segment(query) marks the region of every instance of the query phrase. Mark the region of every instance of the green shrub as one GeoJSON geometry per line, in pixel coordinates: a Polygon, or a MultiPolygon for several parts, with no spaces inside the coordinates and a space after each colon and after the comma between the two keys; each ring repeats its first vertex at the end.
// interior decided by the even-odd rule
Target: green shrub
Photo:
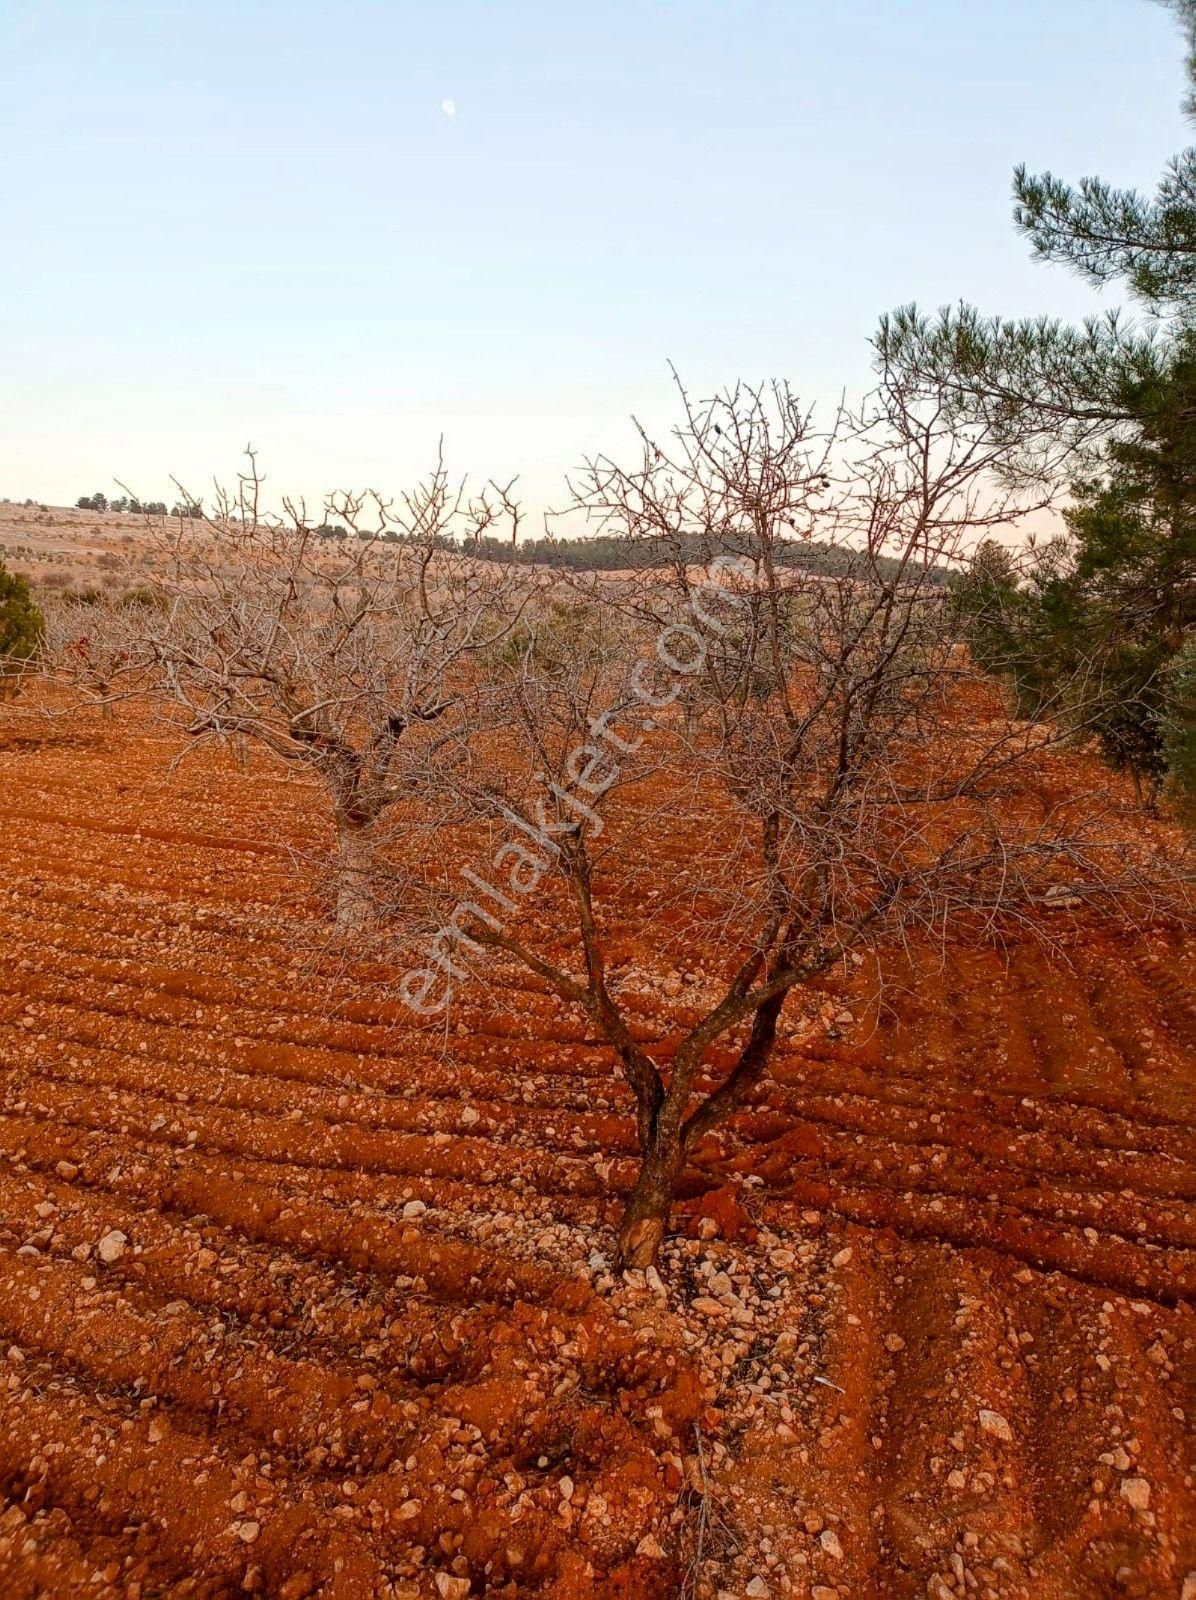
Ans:
{"type": "Polygon", "coordinates": [[[1170,787],[1183,811],[1196,815],[1196,632],[1192,632],[1169,663],[1164,675],[1163,718],[1163,735],[1170,787]]]}
{"type": "Polygon", "coordinates": [[[19,574],[12,573],[0,562],[0,699],[12,699],[18,691],[21,677],[36,653],[44,631],[44,619],[34,600],[27,580],[19,574]]]}

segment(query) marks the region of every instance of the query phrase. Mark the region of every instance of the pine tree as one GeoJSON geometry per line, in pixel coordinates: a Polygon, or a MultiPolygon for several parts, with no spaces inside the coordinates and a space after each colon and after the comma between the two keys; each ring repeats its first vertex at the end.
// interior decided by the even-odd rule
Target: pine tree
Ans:
{"type": "MultiPolygon", "coordinates": [[[[1064,485],[1073,477],[1068,556],[1036,568],[1031,582],[1011,585],[988,556],[973,573],[963,630],[979,661],[1012,679],[1022,711],[1066,715],[1052,689],[1084,668],[1098,692],[1085,706],[1084,729],[1097,735],[1106,755],[1152,798],[1184,740],[1169,665],[1184,648],[1196,623],[1196,158],[1195,147],[1174,158],[1151,197],[1087,177],[1073,187],[1051,174],[1014,171],[1015,223],[1041,260],[1066,266],[1097,286],[1117,284],[1152,317],[1143,328],[1112,314],[1076,327],[1048,319],[1007,321],[962,305],[929,318],[910,305],[883,319],[875,345],[880,368],[912,391],[933,391],[962,426],[982,422],[1011,446],[1012,470],[1064,485]]],[[[1189,113],[1196,118],[1196,0],[1172,0],[1188,35],[1189,113]]]]}
{"type": "Polygon", "coordinates": [[[12,699],[19,690],[21,676],[36,653],[44,628],[43,616],[34,601],[27,579],[10,571],[0,562],[0,700],[12,699]]]}
{"type": "MultiPolygon", "coordinates": [[[[1179,339],[1196,323],[1196,147],[1174,156],[1152,196],[1113,187],[1099,178],[1084,178],[1073,186],[1049,172],[1031,175],[1023,165],[1014,170],[1014,222],[1040,260],[1066,266],[1096,286],[1119,285],[1152,319],[1140,326],[1114,312],[1076,326],[1046,318],[1012,320],[985,315],[966,303],[927,315],[911,304],[883,317],[875,342],[879,365],[900,374],[908,385],[944,391],[962,419],[981,417],[1000,426],[1019,447],[1024,469],[1044,473],[1073,469],[1076,452],[1091,454],[1141,423],[1159,384],[1165,384],[1179,339]]],[[[1188,35],[1189,114],[1196,121],[1196,0],[1172,0],[1188,35]]]]}

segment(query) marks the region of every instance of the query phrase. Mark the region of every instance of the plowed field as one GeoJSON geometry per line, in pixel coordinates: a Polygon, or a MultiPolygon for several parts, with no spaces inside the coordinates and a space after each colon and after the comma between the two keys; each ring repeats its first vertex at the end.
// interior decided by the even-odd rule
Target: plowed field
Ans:
{"type": "Polygon", "coordinates": [[[0,1597],[257,1596],[359,1600],[393,1596],[808,1596],[821,1600],[1195,1595],[1196,1207],[1194,944],[1166,926],[1134,937],[1093,921],[1055,962],[1035,948],[954,950],[870,1008],[866,973],[833,995],[834,1025],[780,1060],[773,1081],[687,1183],[687,1199],[657,1280],[612,1278],[610,1199],[631,1180],[632,1120],[606,1053],[534,985],[508,998],[507,1021],[478,1008],[449,1033],[412,1028],[343,977],[313,976],[276,908],[304,825],[303,791],[266,768],[203,757],[169,777],[166,733],[99,719],[0,731],[0,1597]]]}

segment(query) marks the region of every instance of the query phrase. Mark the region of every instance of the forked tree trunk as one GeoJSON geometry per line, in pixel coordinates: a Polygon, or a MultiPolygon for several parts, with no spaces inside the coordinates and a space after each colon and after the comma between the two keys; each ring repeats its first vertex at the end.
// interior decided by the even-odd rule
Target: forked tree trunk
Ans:
{"type": "Polygon", "coordinates": [[[353,933],[367,927],[373,916],[373,903],[371,889],[371,845],[365,825],[340,816],[337,820],[337,890],[336,921],[341,932],[353,933]]]}
{"type": "Polygon", "coordinates": [[[662,1243],[677,1184],[684,1166],[685,1154],[679,1132],[656,1131],[644,1155],[636,1183],[627,1201],[617,1234],[617,1264],[620,1269],[645,1268],[655,1263],[662,1243]]]}
{"type": "Polygon", "coordinates": [[[688,1117],[684,1117],[686,1090],[695,1060],[693,1056],[683,1062],[681,1050],[674,1057],[674,1072],[682,1075],[652,1114],[649,1133],[640,1135],[646,1146],[641,1168],[620,1222],[617,1239],[617,1263],[620,1268],[645,1268],[655,1263],[662,1243],[675,1193],[691,1145],[724,1119],[743,1099],[764,1074],[774,1048],[779,1017],[786,998],[783,988],[760,1004],[755,1013],[750,1033],[728,1078],[688,1117]]]}

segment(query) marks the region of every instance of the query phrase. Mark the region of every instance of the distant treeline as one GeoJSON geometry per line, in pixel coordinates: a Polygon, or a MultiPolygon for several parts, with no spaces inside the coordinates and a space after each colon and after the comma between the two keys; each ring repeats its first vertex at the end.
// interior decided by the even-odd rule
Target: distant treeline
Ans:
{"type": "MultiPolygon", "coordinates": [[[[138,515],[167,515],[166,502],[158,501],[142,502],[134,497],[123,497],[110,499],[98,490],[93,494],[80,496],[75,503],[77,508],[97,512],[108,512],[138,515]]],[[[184,516],[198,516],[202,514],[198,508],[176,503],[170,514],[184,516]]]]}
{"type": "MultiPolygon", "coordinates": [[[[534,538],[515,542],[486,537],[457,546],[452,540],[443,540],[444,548],[464,548],[483,559],[525,565],[542,565],[576,571],[641,570],[673,564],[680,558],[690,565],[704,565],[711,557],[714,548],[702,534],[695,532],[676,539],[644,539],[615,534],[599,534],[570,539],[534,538]]],[[[864,570],[869,561],[863,552],[810,540],[787,540],[778,544],[774,557],[779,563],[833,578],[864,570]]],[[[77,499],[77,508],[103,512],[166,515],[169,510],[164,501],[141,502],[132,497],[110,500],[99,492],[77,499]]],[[[904,564],[896,558],[882,555],[870,559],[878,576],[885,581],[899,575],[904,564]]],[[[344,540],[351,536],[347,527],[327,521],[311,530],[322,539],[344,540]]],[[[169,508],[170,516],[202,518],[202,502],[180,502],[169,508]]],[[[392,530],[380,535],[386,542],[407,543],[403,536],[392,530]]],[[[934,582],[946,583],[951,575],[946,567],[934,570],[934,582]]]]}
{"type": "MultiPolygon", "coordinates": [[[[485,559],[562,567],[572,570],[596,571],[655,568],[683,560],[690,565],[704,565],[716,550],[699,532],[676,539],[645,539],[605,533],[566,541],[544,538],[526,539],[513,546],[510,542],[486,537],[467,547],[485,559]]],[[[781,564],[832,577],[863,570],[868,557],[862,552],[812,541],[787,540],[776,546],[775,559],[781,564]]],[[[873,558],[876,573],[886,580],[899,575],[904,564],[896,558],[883,555],[873,558]]],[[[946,582],[950,575],[946,568],[936,569],[935,582],[946,582]]]]}
{"type": "MultiPolygon", "coordinates": [[[[716,547],[698,532],[675,539],[649,539],[612,534],[600,534],[569,539],[535,538],[512,542],[489,537],[457,543],[449,538],[435,541],[445,549],[459,549],[496,562],[555,567],[575,571],[640,570],[667,566],[682,558],[688,565],[703,565],[711,559],[716,547]]],[[[779,543],[774,554],[779,563],[830,577],[845,576],[864,571],[870,561],[864,552],[814,541],[789,540],[779,543]]],[[[907,564],[891,556],[880,555],[870,559],[877,575],[886,580],[896,577],[907,564]]],[[[320,538],[342,540],[351,536],[343,525],[325,523],[312,530],[320,538]]],[[[932,580],[943,585],[953,578],[946,567],[932,567],[932,580]]],[[[408,543],[408,538],[391,529],[380,536],[385,542],[408,543]]]]}

